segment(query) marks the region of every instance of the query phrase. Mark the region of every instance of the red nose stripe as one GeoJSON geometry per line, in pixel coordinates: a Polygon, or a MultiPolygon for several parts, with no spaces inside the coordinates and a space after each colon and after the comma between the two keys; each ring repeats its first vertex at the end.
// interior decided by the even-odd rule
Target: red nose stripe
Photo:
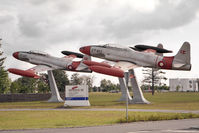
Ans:
{"type": "Polygon", "coordinates": [[[80,53],[81,52],[85,54],[90,55],[90,51],[91,47],[89,46],[84,46],[86,47],[81,47],[80,49],[80,53]]]}
{"type": "Polygon", "coordinates": [[[16,57],[14,58],[19,59],[19,55],[18,57],[19,53],[20,52],[15,52],[14,54],[13,52],[13,57],[16,57]]]}
{"type": "Polygon", "coordinates": [[[118,77],[124,77],[124,73],[121,69],[115,68],[110,68],[99,66],[90,66],[89,68],[93,71],[99,73],[108,75],[118,77]]]}

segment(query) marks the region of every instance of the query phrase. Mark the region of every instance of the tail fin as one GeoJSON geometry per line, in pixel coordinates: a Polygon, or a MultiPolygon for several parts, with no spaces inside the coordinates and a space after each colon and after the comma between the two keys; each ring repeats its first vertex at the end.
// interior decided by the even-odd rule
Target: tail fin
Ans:
{"type": "Polygon", "coordinates": [[[174,60],[179,61],[183,63],[190,64],[190,46],[189,42],[184,42],[182,46],[174,58],[174,60]]]}
{"type": "Polygon", "coordinates": [[[176,55],[175,57],[174,55],[173,66],[172,64],[173,69],[178,70],[186,70],[190,71],[191,70],[190,55],[190,44],[188,42],[184,42],[182,46],[176,55]]]}

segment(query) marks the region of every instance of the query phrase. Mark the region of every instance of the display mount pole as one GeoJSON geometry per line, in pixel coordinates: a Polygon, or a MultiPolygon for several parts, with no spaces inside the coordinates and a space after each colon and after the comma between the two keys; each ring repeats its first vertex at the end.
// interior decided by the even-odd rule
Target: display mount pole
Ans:
{"type": "Polygon", "coordinates": [[[125,72],[124,75],[126,83],[125,87],[126,85],[126,121],[128,124],[128,85],[129,77],[129,73],[127,72],[125,72]]]}

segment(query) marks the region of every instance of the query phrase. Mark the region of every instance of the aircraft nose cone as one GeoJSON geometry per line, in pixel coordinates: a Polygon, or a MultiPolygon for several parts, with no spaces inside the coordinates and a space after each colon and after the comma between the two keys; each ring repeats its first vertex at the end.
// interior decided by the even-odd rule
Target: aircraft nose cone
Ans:
{"type": "Polygon", "coordinates": [[[86,47],[82,47],[78,50],[81,50],[79,51],[85,54],[90,55],[90,52],[91,46],[84,46],[86,47]]]}
{"type": "Polygon", "coordinates": [[[18,57],[19,53],[20,52],[15,52],[14,54],[13,52],[13,57],[16,57],[14,58],[19,59],[19,55],[18,57]]]}

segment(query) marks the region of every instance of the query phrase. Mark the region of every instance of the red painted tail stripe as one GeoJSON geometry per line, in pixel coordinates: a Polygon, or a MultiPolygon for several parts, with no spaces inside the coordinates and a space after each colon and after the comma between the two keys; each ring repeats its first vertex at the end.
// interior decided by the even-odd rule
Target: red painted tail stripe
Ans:
{"type": "Polygon", "coordinates": [[[163,69],[172,69],[172,65],[174,58],[174,56],[170,57],[163,57],[163,60],[159,62],[158,63],[159,67],[163,69]],[[163,63],[163,65],[161,65],[159,64],[163,63]]]}

